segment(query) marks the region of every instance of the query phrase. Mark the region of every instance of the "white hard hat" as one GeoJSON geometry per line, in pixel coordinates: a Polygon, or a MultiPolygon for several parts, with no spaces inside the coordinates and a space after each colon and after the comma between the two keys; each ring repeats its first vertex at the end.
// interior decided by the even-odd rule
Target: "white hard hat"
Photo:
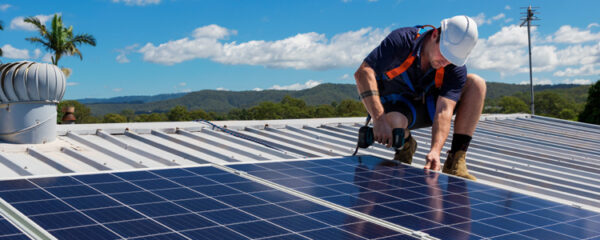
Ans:
{"type": "Polygon", "coordinates": [[[442,55],[453,64],[457,66],[464,66],[471,51],[476,44],[478,37],[477,23],[468,16],[460,15],[454,17],[442,20],[441,25],[441,33],[440,50],[442,55]]]}

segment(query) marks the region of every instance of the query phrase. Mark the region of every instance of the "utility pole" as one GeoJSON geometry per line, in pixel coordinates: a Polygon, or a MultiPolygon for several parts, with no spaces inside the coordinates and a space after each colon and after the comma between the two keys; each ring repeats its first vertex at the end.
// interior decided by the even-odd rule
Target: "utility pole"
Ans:
{"type": "MultiPolygon", "coordinates": [[[[529,56],[529,73],[530,77],[531,95],[531,114],[535,116],[534,99],[534,89],[532,75],[532,62],[531,47],[531,43],[530,30],[531,26],[540,26],[538,25],[531,25],[531,21],[540,20],[538,17],[533,15],[537,13],[535,9],[538,9],[538,7],[532,7],[531,4],[528,8],[527,6],[527,12],[521,14],[525,14],[525,16],[522,16],[521,20],[523,20],[523,21],[520,26],[523,27],[526,23],[527,25],[528,36],[529,56]]],[[[524,10],[524,7],[520,8],[524,10]]]]}

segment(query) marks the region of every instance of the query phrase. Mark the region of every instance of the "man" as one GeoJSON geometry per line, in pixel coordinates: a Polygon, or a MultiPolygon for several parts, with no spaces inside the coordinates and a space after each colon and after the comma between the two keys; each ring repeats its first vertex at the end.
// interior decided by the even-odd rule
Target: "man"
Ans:
{"type": "Polygon", "coordinates": [[[430,150],[426,157],[425,169],[440,170],[440,153],[450,130],[452,115],[456,114],[451,148],[443,167],[443,172],[473,180],[477,179],[468,173],[466,165],[466,152],[482,111],[486,88],[484,79],[474,74],[467,74],[465,63],[477,40],[477,26],[474,20],[466,16],[456,16],[442,21],[440,28],[430,30],[420,35],[421,26],[397,29],[389,34],[365,59],[355,74],[358,91],[365,106],[373,120],[375,140],[390,147],[392,143],[392,129],[399,128],[404,129],[405,143],[403,147],[396,150],[394,159],[410,165],[418,144],[411,136],[409,130],[424,127],[432,126],[432,142],[430,150]]]}

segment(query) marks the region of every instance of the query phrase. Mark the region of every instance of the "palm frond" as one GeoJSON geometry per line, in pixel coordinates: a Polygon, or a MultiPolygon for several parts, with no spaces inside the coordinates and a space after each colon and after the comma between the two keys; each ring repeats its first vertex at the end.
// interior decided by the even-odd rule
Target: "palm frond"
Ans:
{"type": "Polygon", "coordinates": [[[73,37],[72,40],[75,44],[88,44],[94,46],[96,46],[96,40],[92,35],[83,33],[85,34],[80,34],[73,37]]]}
{"type": "Polygon", "coordinates": [[[42,44],[45,48],[47,50],[51,50],[51,44],[47,41],[42,40],[41,38],[35,37],[31,37],[24,40],[26,40],[33,43],[38,43],[42,44]]]}
{"type": "Polygon", "coordinates": [[[0,30],[3,30],[3,23],[4,22],[0,21],[0,30]]]}
{"type": "Polygon", "coordinates": [[[24,19],[24,22],[32,24],[37,28],[40,34],[40,35],[45,36],[48,34],[46,28],[37,17],[28,17],[24,19]]]}

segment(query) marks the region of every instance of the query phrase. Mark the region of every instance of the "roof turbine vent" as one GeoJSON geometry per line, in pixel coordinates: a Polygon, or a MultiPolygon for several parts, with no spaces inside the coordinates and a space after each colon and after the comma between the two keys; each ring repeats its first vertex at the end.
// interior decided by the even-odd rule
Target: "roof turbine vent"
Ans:
{"type": "Polygon", "coordinates": [[[65,94],[66,78],[63,73],[56,65],[26,61],[19,62],[9,63],[0,65],[0,142],[4,142],[26,144],[44,143],[53,141],[56,137],[56,106],[65,94]]]}

